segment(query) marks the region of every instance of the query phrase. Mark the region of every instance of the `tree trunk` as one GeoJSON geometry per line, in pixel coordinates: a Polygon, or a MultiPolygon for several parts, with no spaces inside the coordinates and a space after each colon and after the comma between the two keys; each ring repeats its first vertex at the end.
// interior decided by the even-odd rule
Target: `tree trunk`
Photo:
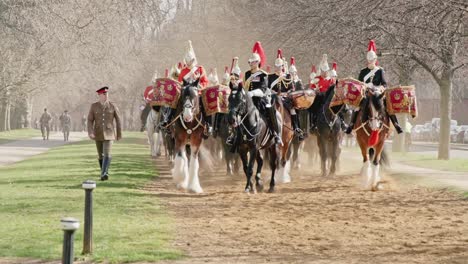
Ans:
{"type": "Polygon", "coordinates": [[[450,159],[450,126],[452,106],[452,73],[448,72],[443,74],[441,80],[440,87],[440,96],[441,94],[440,103],[440,119],[439,140],[438,159],[442,160],[446,160],[450,159]]]}
{"type": "Polygon", "coordinates": [[[32,120],[33,101],[33,97],[30,95],[28,95],[25,101],[25,108],[24,121],[25,119],[24,127],[27,128],[32,128],[32,124],[31,126],[32,120]]]}

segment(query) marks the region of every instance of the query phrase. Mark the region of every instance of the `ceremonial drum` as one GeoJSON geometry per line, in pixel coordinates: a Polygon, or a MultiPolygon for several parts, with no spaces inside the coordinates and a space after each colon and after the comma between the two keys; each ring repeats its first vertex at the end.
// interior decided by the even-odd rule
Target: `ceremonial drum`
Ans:
{"type": "Polygon", "coordinates": [[[308,89],[304,90],[299,90],[289,93],[289,96],[293,103],[294,108],[298,110],[308,109],[313,103],[315,99],[316,95],[315,91],[308,89]]]}
{"type": "Polygon", "coordinates": [[[388,89],[385,90],[386,105],[387,111],[390,115],[403,113],[410,114],[414,117],[416,117],[418,113],[416,100],[415,85],[409,86],[401,86],[388,89]]]}
{"type": "Polygon", "coordinates": [[[210,116],[217,113],[228,113],[229,109],[228,98],[231,92],[230,88],[226,86],[222,85],[218,85],[214,86],[208,87],[202,90],[202,100],[206,115],[210,116]]]}
{"type": "Polygon", "coordinates": [[[330,105],[331,107],[342,104],[346,104],[353,107],[359,107],[360,104],[365,95],[366,87],[364,83],[352,78],[346,78],[338,81],[338,84],[335,89],[335,94],[333,99],[330,105]]]}
{"type": "Polygon", "coordinates": [[[167,106],[176,110],[179,99],[181,92],[181,85],[178,81],[168,78],[156,78],[156,84],[153,91],[153,97],[150,103],[152,105],[163,106],[167,106]]]}
{"type": "Polygon", "coordinates": [[[153,86],[149,86],[145,88],[144,94],[144,98],[147,103],[151,103],[152,100],[153,102],[154,96],[154,88],[153,86]]]}

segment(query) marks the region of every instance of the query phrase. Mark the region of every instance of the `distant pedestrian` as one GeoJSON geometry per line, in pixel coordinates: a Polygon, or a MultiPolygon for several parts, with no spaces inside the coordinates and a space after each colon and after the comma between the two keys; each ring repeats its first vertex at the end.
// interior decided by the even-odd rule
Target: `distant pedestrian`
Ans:
{"type": "Polygon", "coordinates": [[[60,123],[64,136],[64,141],[69,141],[69,135],[71,127],[71,118],[69,114],[68,115],[68,110],[65,110],[63,114],[60,117],[60,123]]]}
{"type": "Polygon", "coordinates": [[[49,140],[50,128],[52,117],[50,114],[49,112],[48,114],[47,108],[44,108],[44,112],[41,117],[40,119],[40,123],[43,140],[49,140]]]}

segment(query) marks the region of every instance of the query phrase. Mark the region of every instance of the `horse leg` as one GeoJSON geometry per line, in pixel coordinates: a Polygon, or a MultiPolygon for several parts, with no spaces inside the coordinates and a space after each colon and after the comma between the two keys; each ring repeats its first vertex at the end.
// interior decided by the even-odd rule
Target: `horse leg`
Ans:
{"type": "Polygon", "coordinates": [[[249,176],[248,178],[249,164],[247,158],[247,150],[244,148],[240,148],[239,151],[239,155],[241,159],[243,165],[243,169],[246,176],[247,182],[245,188],[245,192],[248,192],[249,184],[249,176]]]}
{"type": "Polygon", "coordinates": [[[327,175],[327,166],[326,168],[327,154],[326,147],[327,147],[325,142],[322,142],[323,140],[324,139],[320,140],[317,136],[317,140],[318,146],[321,162],[321,176],[324,177],[327,175]]]}
{"type": "Polygon", "coordinates": [[[190,175],[189,183],[188,187],[189,191],[196,193],[202,193],[203,191],[200,185],[198,171],[199,173],[199,158],[198,160],[199,154],[199,147],[201,143],[201,136],[198,142],[194,142],[194,137],[192,137],[191,148],[190,160],[189,171],[189,177],[190,175]]]}
{"type": "Polygon", "coordinates": [[[264,188],[263,183],[261,177],[261,172],[263,165],[263,157],[260,151],[258,151],[256,157],[257,165],[257,169],[255,177],[256,183],[256,188],[257,192],[262,192],[264,188]]]}
{"type": "Polygon", "coordinates": [[[331,149],[329,153],[331,154],[331,159],[330,174],[332,177],[336,175],[336,171],[339,163],[339,157],[341,152],[341,148],[340,143],[335,137],[333,140],[333,142],[330,142],[331,149]]]}
{"type": "Polygon", "coordinates": [[[277,166],[279,162],[278,160],[279,154],[279,150],[278,150],[276,145],[273,146],[268,149],[270,158],[270,168],[272,172],[271,176],[270,185],[268,192],[270,193],[274,193],[275,191],[275,173],[277,166]]]}
{"type": "Polygon", "coordinates": [[[173,179],[177,184],[177,186],[184,189],[188,189],[188,181],[189,177],[188,168],[188,160],[185,148],[186,136],[184,133],[180,133],[175,140],[175,148],[177,151],[174,162],[174,166],[172,171],[173,179]]]}
{"type": "Polygon", "coordinates": [[[278,175],[278,179],[277,182],[280,183],[287,183],[291,182],[291,178],[289,174],[290,168],[290,164],[288,152],[289,144],[289,142],[283,142],[284,145],[280,148],[281,152],[281,161],[279,165],[278,175]]]}
{"type": "Polygon", "coordinates": [[[360,146],[362,157],[363,155],[363,165],[360,172],[362,180],[362,186],[364,190],[368,190],[369,189],[371,184],[370,165],[368,154],[368,150],[367,143],[360,140],[358,142],[360,146]]]}
{"type": "Polygon", "coordinates": [[[380,190],[384,187],[380,184],[381,179],[380,170],[380,163],[381,153],[383,149],[384,140],[383,140],[377,144],[374,149],[375,150],[373,159],[372,164],[372,191],[375,191],[380,190]]]}
{"type": "Polygon", "coordinates": [[[296,137],[293,141],[293,158],[292,156],[293,164],[293,169],[300,169],[301,165],[298,157],[299,149],[302,143],[297,140],[297,138],[296,137]]]}

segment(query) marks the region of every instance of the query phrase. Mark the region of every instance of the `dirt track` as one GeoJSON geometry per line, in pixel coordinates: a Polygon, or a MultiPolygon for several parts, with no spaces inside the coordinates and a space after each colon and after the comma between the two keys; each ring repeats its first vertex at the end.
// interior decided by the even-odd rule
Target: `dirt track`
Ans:
{"type": "MultiPolygon", "coordinates": [[[[244,175],[226,177],[222,166],[215,168],[214,172],[201,172],[201,183],[205,193],[200,195],[184,193],[176,190],[171,178],[169,163],[162,158],[155,162],[161,175],[147,188],[163,201],[176,222],[176,238],[174,245],[185,252],[191,258],[174,263],[379,263],[468,263],[468,200],[455,193],[443,190],[431,190],[414,186],[402,186],[387,175],[384,192],[359,191],[357,171],[355,162],[346,162],[345,156],[342,165],[342,173],[332,179],[321,179],[316,172],[304,169],[292,173],[293,183],[278,185],[277,193],[243,194],[244,175]]],[[[269,173],[265,171],[264,178],[269,178],[269,173]]]]}

